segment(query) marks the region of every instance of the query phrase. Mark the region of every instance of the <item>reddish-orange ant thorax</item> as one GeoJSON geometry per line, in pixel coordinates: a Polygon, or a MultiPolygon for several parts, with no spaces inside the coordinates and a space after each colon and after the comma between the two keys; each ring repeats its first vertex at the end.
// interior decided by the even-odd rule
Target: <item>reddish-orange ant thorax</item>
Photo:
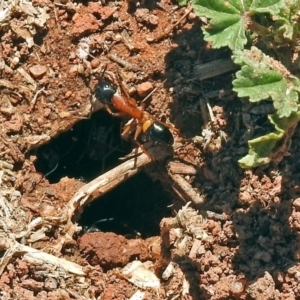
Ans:
{"type": "Polygon", "coordinates": [[[149,113],[145,112],[140,108],[137,105],[134,99],[123,96],[118,94],[116,88],[110,83],[104,81],[100,81],[96,87],[95,92],[95,96],[100,102],[117,110],[117,113],[122,113],[131,117],[136,120],[136,132],[134,138],[139,145],[141,146],[137,140],[139,137],[142,142],[151,142],[155,144],[163,144],[171,146],[174,141],[173,136],[168,127],[162,123],[155,120],[149,113]]]}

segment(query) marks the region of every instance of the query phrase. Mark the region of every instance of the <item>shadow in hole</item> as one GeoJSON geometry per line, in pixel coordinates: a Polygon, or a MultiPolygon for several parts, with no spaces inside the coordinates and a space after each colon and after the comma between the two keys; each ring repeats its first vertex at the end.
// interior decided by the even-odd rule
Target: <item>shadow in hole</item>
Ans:
{"type": "Polygon", "coordinates": [[[143,172],[140,173],[124,182],[110,192],[103,196],[86,207],[79,221],[80,226],[87,226],[88,228],[100,219],[114,218],[114,221],[100,222],[97,227],[100,231],[107,232],[113,232],[117,234],[128,235],[135,238],[138,232],[144,238],[159,235],[159,224],[162,218],[171,215],[171,210],[168,206],[171,204],[171,200],[159,181],[153,182],[152,179],[143,172]]]}
{"type": "Polygon", "coordinates": [[[98,111],[89,119],[83,120],[75,125],[70,131],[63,133],[49,143],[31,152],[30,155],[33,154],[37,156],[37,160],[35,164],[37,170],[45,175],[48,180],[52,183],[58,182],[61,178],[65,176],[77,178],[85,181],[89,181],[93,179],[108,170],[114,167],[120,163],[119,158],[126,155],[131,149],[130,144],[123,141],[120,136],[121,120],[113,117],[104,111],[98,111]]]}
{"type": "MultiPolygon", "coordinates": [[[[38,156],[35,165],[38,172],[48,174],[47,178],[51,183],[59,182],[61,178],[65,176],[79,178],[87,182],[122,163],[119,158],[125,156],[135,146],[130,143],[125,143],[120,136],[121,120],[112,116],[105,111],[98,111],[92,115],[92,118],[80,121],[69,131],[60,135],[47,144],[27,154],[38,156]]],[[[171,202],[170,196],[163,188],[162,184],[158,181],[153,182],[145,173],[140,173],[126,181],[85,208],[81,218],[79,224],[89,229],[91,225],[100,220],[99,224],[96,224],[95,228],[105,232],[112,232],[130,237],[137,237],[139,232],[143,238],[159,234],[159,224],[162,218],[171,215],[169,206],[171,202]]],[[[152,169],[160,166],[153,164],[152,169]]]]}
{"type": "Polygon", "coordinates": [[[44,39],[47,35],[49,30],[47,29],[42,29],[44,30],[39,30],[37,34],[35,35],[34,36],[34,43],[39,46],[42,46],[44,43],[44,39]]]}
{"type": "MultiPolygon", "coordinates": [[[[282,283],[276,282],[276,273],[283,271],[296,264],[300,245],[299,235],[298,231],[290,226],[289,218],[291,214],[291,199],[295,199],[299,193],[290,194],[294,184],[299,186],[300,174],[295,176],[300,168],[299,150],[293,150],[292,155],[286,158],[277,166],[273,164],[250,171],[243,171],[236,162],[248,152],[248,147],[245,136],[247,131],[242,119],[242,113],[249,113],[256,125],[252,138],[269,133],[273,128],[267,119],[266,115],[258,116],[250,111],[255,105],[242,102],[233,96],[232,99],[211,99],[211,106],[220,106],[223,111],[221,116],[226,123],[225,131],[227,138],[217,150],[202,153],[203,164],[194,178],[193,185],[199,188],[205,200],[202,209],[220,213],[224,212],[231,217],[228,221],[217,221],[221,227],[232,227],[233,232],[238,232],[237,236],[227,237],[223,240],[215,236],[214,246],[207,250],[221,263],[227,264],[234,270],[234,274],[245,278],[248,285],[256,278],[262,277],[265,271],[270,272],[279,288],[282,283]],[[258,194],[251,193],[253,202],[242,203],[243,192],[248,188],[252,190],[258,188],[258,194]],[[235,254],[228,253],[223,257],[216,252],[221,246],[235,254]],[[212,172],[213,177],[203,171],[206,167],[212,172]],[[282,172],[282,182],[275,172],[282,172]],[[253,178],[257,175],[257,179],[251,182],[249,176],[253,178]],[[263,187],[265,181],[266,187],[263,187]]],[[[230,51],[207,51],[200,32],[200,24],[196,21],[189,30],[182,30],[174,36],[173,40],[178,46],[166,55],[166,89],[173,88],[173,102],[171,106],[172,116],[172,121],[180,131],[181,135],[187,139],[201,134],[203,123],[199,105],[199,100],[205,93],[222,89],[230,91],[233,74],[229,73],[200,82],[197,78],[191,78],[196,65],[222,58],[230,58],[230,51]]],[[[198,270],[198,285],[201,285],[201,276],[206,274],[210,267],[206,270],[200,269],[201,257],[194,260],[184,257],[178,258],[179,266],[187,260],[191,269],[198,270]]],[[[198,294],[205,299],[210,297],[205,289],[199,287],[198,294]]],[[[191,279],[190,285],[195,287],[195,282],[191,279]]],[[[186,272],[185,268],[181,269],[186,272]]]]}

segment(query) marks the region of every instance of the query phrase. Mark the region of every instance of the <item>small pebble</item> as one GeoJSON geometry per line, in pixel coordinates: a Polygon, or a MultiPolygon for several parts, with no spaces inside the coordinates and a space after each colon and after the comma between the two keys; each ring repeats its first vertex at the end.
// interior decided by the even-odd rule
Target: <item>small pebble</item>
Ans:
{"type": "Polygon", "coordinates": [[[151,15],[149,18],[149,23],[152,25],[158,25],[159,21],[159,18],[156,16],[155,15],[151,15]]]}
{"type": "Polygon", "coordinates": [[[97,68],[98,67],[100,63],[99,59],[96,58],[92,60],[91,63],[91,67],[93,68],[97,68]]]}
{"type": "Polygon", "coordinates": [[[68,118],[72,115],[71,114],[70,112],[66,112],[62,111],[58,113],[58,114],[61,119],[68,118]]]}
{"type": "Polygon", "coordinates": [[[139,84],[136,88],[137,92],[140,97],[144,97],[148,95],[147,94],[151,92],[153,89],[154,88],[152,83],[150,82],[146,82],[139,84]]]}
{"type": "Polygon", "coordinates": [[[65,98],[67,99],[71,97],[72,93],[72,91],[67,91],[65,94],[65,98]]]}
{"type": "Polygon", "coordinates": [[[71,66],[68,73],[72,76],[76,76],[78,72],[78,66],[76,65],[72,65],[74,66],[71,66]]]}
{"type": "Polygon", "coordinates": [[[77,70],[79,74],[84,74],[84,68],[83,64],[78,64],[77,69],[77,70]]]}
{"type": "Polygon", "coordinates": [[[52,278],[50,277],[46,279],[45,282],[44,286],[47,292],[48,291],[53,291],[57,289],[58,287],[58,283],[56,279],[54,278],[52,278]]]}
{"type": "Polygon", "coordinates": [[[33,66],[29,68],[29,71],[34,78],[39,78],[43,76],[47,71],[47,67],[42,65],[33,65],[33,66]]]}
{"type": "Polygon", "coordinates": [[[293,205],[297,210],[300,210],[300,198],[298,198],[294,200],[293,205]]]}

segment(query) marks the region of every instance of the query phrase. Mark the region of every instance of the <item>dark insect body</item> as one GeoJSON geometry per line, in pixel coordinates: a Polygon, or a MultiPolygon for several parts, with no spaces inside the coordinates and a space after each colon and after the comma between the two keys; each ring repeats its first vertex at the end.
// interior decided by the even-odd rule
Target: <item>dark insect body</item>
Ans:
{"type": "Polygon", "coordinates": [[[95,90],[95,95],[97,99],[106,106],[107,111],[113,115],[122,116],[129,116],[133,119],[125,125],[122,134],[123,137],[134,132],[134,140],[149,157],[149,155],[141,143],[150,142],[155,145],[162,145],[171,146],[174,141],[173,136],[166,124],[158,121],[149,113],[143,110],[143,107],[139,107],[134,99],[124,95],[118,94],[114,85],[105,81],[100,80],[95,90]],[[116,112],[111,111],[112,108],[116,112]]]}

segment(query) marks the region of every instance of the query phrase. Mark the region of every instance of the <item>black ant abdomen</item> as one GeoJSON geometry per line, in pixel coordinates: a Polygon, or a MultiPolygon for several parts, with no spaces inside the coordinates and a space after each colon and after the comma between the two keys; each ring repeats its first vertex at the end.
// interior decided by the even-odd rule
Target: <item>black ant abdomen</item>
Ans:
{"type": "Polygon", "coordinates": [[[127,95],[124,95],[117,93],[117,88],[112,84],[100,79],[95,89],[95,96],[101,103],[105,105],[108,112],[114,115],[131,117],[132,118],[125,126],[121,135],[124,137],[134,132],[134,136],[133,138],[137,145],[147,154],[150,159],[153,159],[143,145],[143,143],[149,142],[149,144],[167,146],[172,146],[174,139],[172,134],[167,125],[158,121],[149,113],[144,110],[144,105],[138,106],[135,99],[131,98],[127,95]]]}
{"type": "Polygon", "coordinates": [[[95,96],[101,103],[106,104],[111,104],[112,98],[113,96],[116,92],[117,91],[115,87],[110,83],[104,81],[100,81],[96,87],[95,92],[95,96]]]}
{"type": "Polygon", "coordinates": [[[164,125],[160,123],[156,122],[153,122],[146,131],[142,134],[141,139],[142,142],[151,142],[156,145],[165,145],[169,146],[173,145],[174,139],[172,134],[168,128],[164,125]]]}

